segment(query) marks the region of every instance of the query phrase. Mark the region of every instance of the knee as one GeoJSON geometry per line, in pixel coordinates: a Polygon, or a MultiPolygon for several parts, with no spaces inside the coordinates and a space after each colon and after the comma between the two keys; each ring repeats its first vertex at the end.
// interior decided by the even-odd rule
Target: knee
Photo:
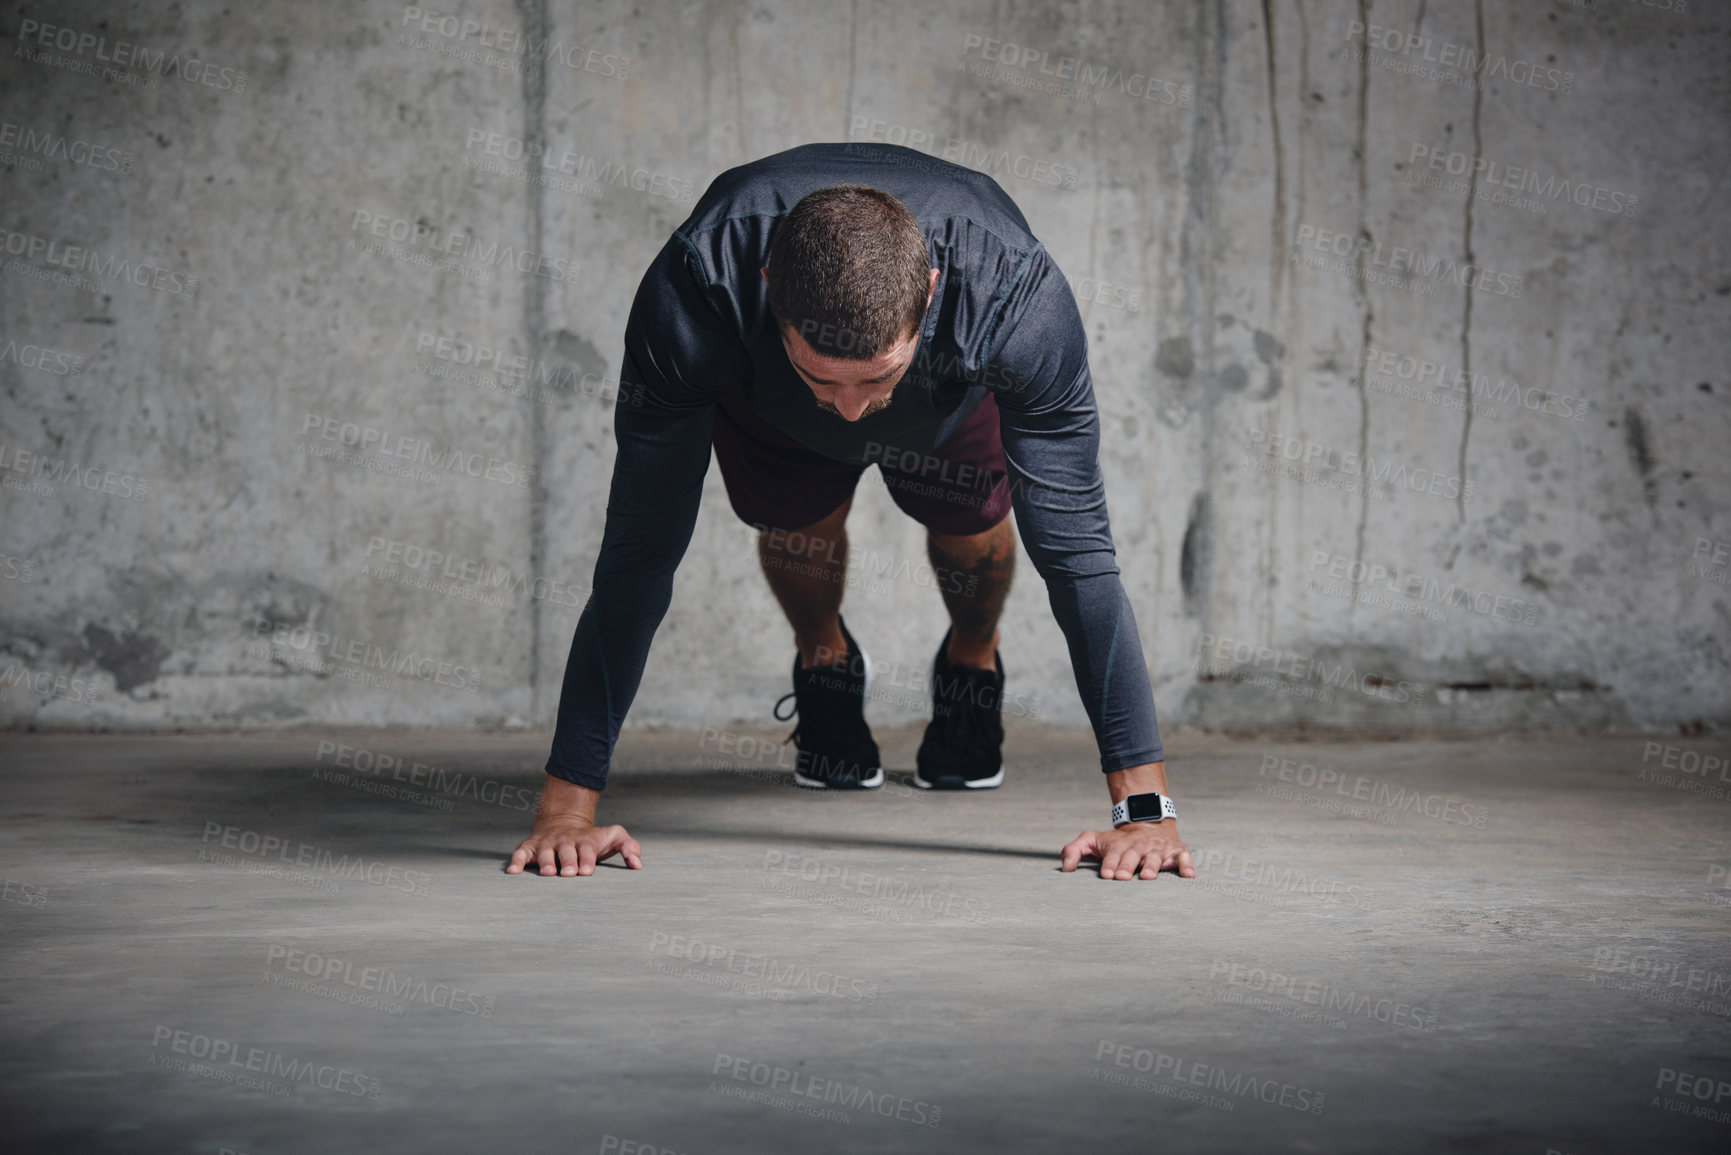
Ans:
{"type": "Polygon", "coordinates": [[[845,539],[845,523],[851,504],[851,497],[841,507],[817,522],[794,530],[784,530],[760,524],[753,526],[757,529],[760,553],[788,554],[807,558],[832,555],[845,539]]]}
{"type": "Polygon", "coordinates": [[[1001,564],[1012,559],[1014,554],[1014,537],[1007,518],[983,533],[968,535],[945,534],[928,528],[928,544],[932,550],[961,568],[970,568],[985,562],[1001,564]]]}

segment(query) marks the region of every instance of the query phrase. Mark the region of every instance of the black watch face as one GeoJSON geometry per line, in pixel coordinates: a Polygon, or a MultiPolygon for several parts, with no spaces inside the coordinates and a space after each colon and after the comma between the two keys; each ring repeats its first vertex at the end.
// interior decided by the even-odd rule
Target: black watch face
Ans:
{"type": "Polygon", "coordinates": [[[1128,821],[1159,821],[1163,817],[1160,796],[1156,794],[1131,795],[1127,800],[1128,821]]]}

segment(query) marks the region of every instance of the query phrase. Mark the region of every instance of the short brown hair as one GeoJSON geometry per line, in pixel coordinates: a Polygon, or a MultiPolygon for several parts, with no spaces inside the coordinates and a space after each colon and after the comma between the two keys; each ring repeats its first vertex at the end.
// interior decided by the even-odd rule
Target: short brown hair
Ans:
{"type": "Polygon", "coordinates": [[[925,236],[910,211],[895,196],[866,184],[844,184],[816,190],[801,198],[775,228],[768,259],[768,299],[779,325],[794,328],[812,347],[827,356],[853,360],[870,360],[921,326],[928,303],[930,262],[925,236]]]}

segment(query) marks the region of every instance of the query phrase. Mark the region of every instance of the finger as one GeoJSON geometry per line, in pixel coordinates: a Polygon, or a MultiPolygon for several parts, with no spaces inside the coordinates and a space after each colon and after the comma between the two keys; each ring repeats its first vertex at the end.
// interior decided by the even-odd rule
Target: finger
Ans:
{"type": "Polygon", "coordinates": [[[633,869],[642,869],[642,853],[640,844],[634,839],[626,836],[620,846],[620,851],[627,865],[633,869]]]}
{"type": "Polygon", "coordinates": [[[627,837],[624,827],[618,825],[614,825],[601,829],[603,838],[597,848],[597,863],[604,862],[622,851],[624,842],[627,837]]]}
{"type": "Polygon", "coordinates": [[[559,874],[563,877],[571,877],[577,873],[579,858],[577,847],[573,841],[567,839],[556,844],[557,857],[559,864],[559,874]]]}
{"type": "Polygon", "coordinates": [[[1114,848],[1103,854],[1101,863],[1100,874],[1101,879],[1115,879],[1119,877],[1121,872],[1124,878],[1129,878],[1128,871],[1120,872],[1120,864],[1124,856],[1123,851],[1114,848]]]}
{"type": "Polygon", "coordinates": [[[1067,872],[1074,871],[1082,858],[1097,853],[1092,832],[1084,832],[1066,845],[1061,852],[1061,870],[1067,872]]]}
{"type": "Polygon", "coordinates": [[[1178,868],[1178,872],[1181,877],[1192,878],[1197,877],[1191,854],[1187,848],[1179,852],[1176,861],[1178,868]]]}
{"type": "Polygon", "coordinates": [[[594,872],[596,861],[596,853],[594,847],[586,841],[578,849],[578,858],[577,875],[582,876],[591,876],[594,872]]]}
{"type": "Polygon", "coordinates": [[[524,865],[532,858],[531,848],[525,843],[518,846],[512,854],[506,869],[506,873],[521,873],[524,865]]]}
{"type": "Polygon", "coordinates": [[[538,857],[539,873],[543,876],[550,876],[556,874],[557,870],[555,848],[550,839],[541,843],[538,850],[538,857]]]}
{"type": "Polygon", "coordinates": [[[1144,856],[1138,877],[1145,880],[1155,879],[1163,868],[1162,856],[1157,853],[1151,853],[1144,856]]]}

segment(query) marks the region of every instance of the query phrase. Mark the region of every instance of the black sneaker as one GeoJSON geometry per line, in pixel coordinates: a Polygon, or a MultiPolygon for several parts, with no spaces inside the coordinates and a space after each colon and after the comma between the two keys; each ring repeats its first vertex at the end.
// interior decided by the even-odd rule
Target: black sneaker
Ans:
{"type": "Polygon", "coordinates": [[[848,647],[848,655],[831,666],[802,669],[796,652],[793,675],[794,691],[777,701],[773,716],[780,721],[789,719],[779,711],[788,698],[794,698],[799,721],[789,740],[797,740],[799,753],[793,780],[798,786],[815,789],[874,789],[885,781],[877,747],[864,718],[864,704],[871,685],[872,665],[842,622],[841,630],[848,647]]]}
{"type": "Polygon", "coordinates": [[[913,783],[921,789],[988,789],[1001,785],[1004,775],[1001,751],[1004,735],[1000,705],[1006,677],[1000,655],[994,651],[995,672],[949,664],[947,657],[948,631],[933,662],[933,720],[928,724],[917,757],[913,783]]]}

